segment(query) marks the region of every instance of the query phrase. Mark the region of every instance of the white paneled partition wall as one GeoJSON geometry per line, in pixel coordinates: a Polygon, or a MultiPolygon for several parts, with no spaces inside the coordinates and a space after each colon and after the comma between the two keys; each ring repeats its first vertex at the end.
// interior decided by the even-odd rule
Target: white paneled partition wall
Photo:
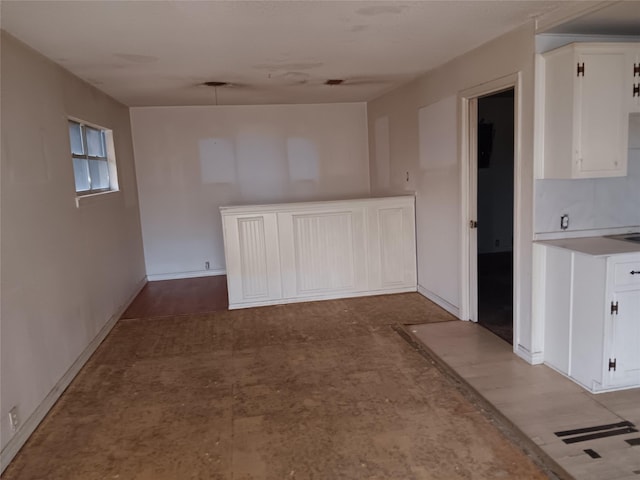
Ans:
{"type": "Polygon", "coordinates": [[[301,301],[409,291],[416,291],[416,257],[414,196],[402,196],[368,199],[234,207],[221,207],[223,225],[230,309],[301,301]]]}

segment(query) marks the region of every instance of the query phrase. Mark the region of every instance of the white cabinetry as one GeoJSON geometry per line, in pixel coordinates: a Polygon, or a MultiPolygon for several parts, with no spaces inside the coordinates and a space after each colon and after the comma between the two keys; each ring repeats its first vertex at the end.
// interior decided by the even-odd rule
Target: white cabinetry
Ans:
{"type": "Polygon", "coordinates": [[[544,100],[542,108],[544,112],[543,151],[544,156],[542,178],[587,178],[625,176],[627,171],[629,113],[639,109],[638,96],[634,97],[634,83],[640,83],[640,78],[633,69],[638,60],[638,44],[601,43],[603,44],[579,43],[570,45],[545,53],[540,67],[544,70],[542,91],[544,100]]]}
{"type": "Polygon", "coordinates": [[[233,272],[231,275],[227,274],[228,291],[230,304],[246,301],[264,302],[281,298],[282,296],[279,250],[277,242],[277,219],[275,213],[263,212],[258,212],[251,214],[239,214],[234,217],[232,222],[225,222],[223,217],[224,240],[225,244],[234,245],[238,248],[229,249],[225,248],[226,266],[228,272],[233,272]]]}
{"type": "Polygon", "coordinates": [[[230,309],[302,301],[417,290],[414,197],[402,196],[384,198],[235,207],[221,207],[223,225],[230,309]]]}
{"type": "Polygon", "coordinates": [[[640,254],[635,253],[605,256],[593,256],[561,248],[535,245],[544,260],[545,276],[544,308],[545,326],[545,363],[571,378],[593,393],[640,386],[640,272],[640,254]]]}
{"type": "Polygon", "coordinates": [[[634,49],[631,59],[633,65],[630,65],[630,70],[632,74],[632,83],[631,87],[630,94],[632,98],[632,108],[631,106],[633,112],[640,112],[640,45],[637,45],[634,49]]]}
{"type": "Polygon", "coordinates": [[[363,208],[351,208],[339,205],[327,205],[318,210],[278,212],[280,254],[283,267],[282,273],[283,299],[302,298],[339,292],[343,294],[365,291],[367,287],[366,252],[363,247],[366,237],[363,208]]]}
{"type": "Polygon", "coordinates": [[[611,285],[611,296],[615,312],[612,316],[609,334],[610,349],[615,367],[609,374],[609,386],[615,386],[640,385],[640,255],[618,258],[614,261],[610,261],[610,267],[608,271],[608,285],[611,285]]]}

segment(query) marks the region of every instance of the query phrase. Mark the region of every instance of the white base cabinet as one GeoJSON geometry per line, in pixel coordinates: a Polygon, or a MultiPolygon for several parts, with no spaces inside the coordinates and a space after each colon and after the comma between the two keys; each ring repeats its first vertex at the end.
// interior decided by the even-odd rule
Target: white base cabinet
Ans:
{"type": "Polygon", "coordinates": [[[417,289],[414,196],[382,198],[221,208],[224,236],[229,302],[230,309],[303,301],[411,291],[417,289]]]}
{"type": "Polygon", "coordinates": [[[593,393],[640,387],[640,254],[635,253],[606,256],[592,256],[561,248],[536,245],[537,253],[543,259],[545,272],[544,302],[545,335],[544,361],[548,365],[566,375],[593,393]]]}

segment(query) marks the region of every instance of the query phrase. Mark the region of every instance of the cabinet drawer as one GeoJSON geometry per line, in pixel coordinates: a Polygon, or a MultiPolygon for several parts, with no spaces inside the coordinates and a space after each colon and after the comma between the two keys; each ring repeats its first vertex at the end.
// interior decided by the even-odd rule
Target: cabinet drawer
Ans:
{"type": "Polygon", "coordinates": [[[614,283],[615,287],[630,286],[640,286],[640,259],[635,261],[616,263],[614,267],[614,283]]]}

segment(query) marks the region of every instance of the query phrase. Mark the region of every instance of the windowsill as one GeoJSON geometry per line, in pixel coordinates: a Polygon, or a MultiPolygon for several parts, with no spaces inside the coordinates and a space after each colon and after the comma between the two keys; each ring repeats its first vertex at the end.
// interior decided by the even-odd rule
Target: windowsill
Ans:
{"type": "Polygon", "coordinates": [[[109,191],[101,192],[93,194],[83,195],[75,197],[76,203],[76,207],[80,208],[80,207],[97,203],[104,201],[108,198],[120,193],[120,190],[111,190],[109,191]]]}

